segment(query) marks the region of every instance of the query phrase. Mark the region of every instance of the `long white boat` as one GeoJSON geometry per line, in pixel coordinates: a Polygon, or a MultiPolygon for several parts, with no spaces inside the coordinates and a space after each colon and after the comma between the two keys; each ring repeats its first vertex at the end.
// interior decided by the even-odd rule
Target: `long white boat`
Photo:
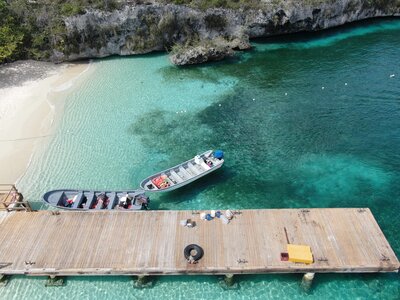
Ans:
{"type": "Polygon", "coordinates": [[[146,178],[140,184],[141,188],[146,191],[157,192],[161,192],[174,190],[190,183],[220,168],[224,164],[223,152],[220,150],[212,151],[214,150],[209,150],[199,155],[197,155],[193,158],[176,166],[157,173],[146,178]]]}

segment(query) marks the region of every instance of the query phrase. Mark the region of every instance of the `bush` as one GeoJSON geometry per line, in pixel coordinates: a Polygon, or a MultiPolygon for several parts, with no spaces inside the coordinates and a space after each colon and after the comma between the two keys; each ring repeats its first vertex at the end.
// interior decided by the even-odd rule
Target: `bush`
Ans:
{"type": "Polygon", "coordinates": [[[263,6],[263,2],[259,0],[161,0],[161,2],[166,3],[170,3],[178,5],[186,5],[204,10],[211,8],[220,8],[237,9],[241,9],[241,8],[246,10],[251,9],[258,9],[263,6]]]}
{"type": "Polygon", "coordinates": [[[85,13],[84,12],[84,10],[82,6],[78,3],[68,3],[68,2],[61,5],[61,13],[65,16],[71,16],[81,14],[85,13]]]}

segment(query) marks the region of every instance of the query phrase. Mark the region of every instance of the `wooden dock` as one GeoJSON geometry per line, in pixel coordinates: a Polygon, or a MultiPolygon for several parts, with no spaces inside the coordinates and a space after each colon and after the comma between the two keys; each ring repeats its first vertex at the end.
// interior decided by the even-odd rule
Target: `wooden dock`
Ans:
{"type": "Polygon", "coordinates": [[[200,220],[199,211],[149,211],[131,212],[111,211],[81,212],[53,211],[25,212],[2,212],[0,218],[0,274],[7,275],[17,274],[61,276],[76,275],[121,275],[216,274],[338,272],[399,272],[399,262],[369,209],[291,209],[243,210],[237,213],[229,224],[225,224],[219,219],[208,221],[200,220]],[[285,227],[290,243],[310,245],[315,262],[308,265],[280,260],[280,252],[286,252],[287,243],[285,227]],[[190,244],[199,244],[204,250],[204,257],[196,264],[188,264],[183,254],[184,248],[190,244]],[[179,220],[190,219],[196,222],[196,226],[192,228],[181,226],[179,220]]]}

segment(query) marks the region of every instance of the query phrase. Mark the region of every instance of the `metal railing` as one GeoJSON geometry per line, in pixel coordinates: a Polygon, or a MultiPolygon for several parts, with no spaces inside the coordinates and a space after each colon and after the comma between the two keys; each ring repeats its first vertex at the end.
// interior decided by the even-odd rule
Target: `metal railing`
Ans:
{"type": "Polygon", "coordinates": [[[23,196],[18,190],[14,184],[0,184],[0,210],[15,211],[32,211],[32,209],[29,203],[28,202],[23,200],[23,196]]]}

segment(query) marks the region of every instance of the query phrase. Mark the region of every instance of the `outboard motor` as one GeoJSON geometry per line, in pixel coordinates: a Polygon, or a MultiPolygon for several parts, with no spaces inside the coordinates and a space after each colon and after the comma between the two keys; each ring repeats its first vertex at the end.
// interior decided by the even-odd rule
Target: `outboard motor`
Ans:
{"type": "Polygon", "coordinates": [[[224,158],[224,152],[221,150],[215,150],[213,154],[214,157],[220,160],[224,158]]]}

